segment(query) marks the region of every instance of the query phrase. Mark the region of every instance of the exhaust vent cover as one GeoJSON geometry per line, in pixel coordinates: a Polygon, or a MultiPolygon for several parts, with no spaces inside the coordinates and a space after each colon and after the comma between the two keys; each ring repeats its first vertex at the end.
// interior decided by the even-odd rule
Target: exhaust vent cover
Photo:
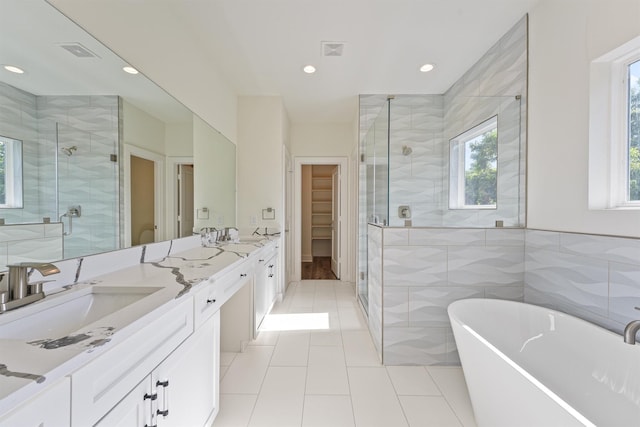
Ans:
{"type": "Polygon", "coordinates": [[[343,56],[345,44],[344,42],[332,42],[326,41],[322,43],[322,55],[326,57],[338,57],[343,56]]]}
{"type": "Polygon", "coordinates": [[[77,57],[82,58],[92,58],[94,57],[99,58],[99,56],[94,53],[90,50],[81,44],[77,42],[70,42],[66,43],[60,43],[59,46],[72,54],[77,57]]]}

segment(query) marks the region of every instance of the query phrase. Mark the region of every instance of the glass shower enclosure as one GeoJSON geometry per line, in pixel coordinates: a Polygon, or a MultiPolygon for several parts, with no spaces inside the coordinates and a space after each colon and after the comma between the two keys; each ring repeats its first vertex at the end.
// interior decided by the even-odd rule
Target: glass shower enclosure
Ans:
{"type": "Polygon", "coordinates": [[[525,151],[522,124],[525,114],[520,96],[483,96],[463,97],[447,100],[441,95],[405,95],[379,98],[379,111],[360,142],[361,163],[360,168],[359,259],[358,296],[366,311],[368,304],[367,267],[367,227],[371,224],[383,227],[432,227],[436,228],[507,227],[524,227],[525,217],[525,151]]]}

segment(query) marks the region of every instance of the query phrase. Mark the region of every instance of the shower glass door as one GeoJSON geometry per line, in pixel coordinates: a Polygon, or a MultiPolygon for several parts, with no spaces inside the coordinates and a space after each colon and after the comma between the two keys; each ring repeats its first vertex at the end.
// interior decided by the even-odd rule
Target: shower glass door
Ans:
{"type": "Polygon", "coordinates": [[[119,249],[119,172],[117,159],[118,147],[117,132],[115,138],[113,132],[88,131],[76,128],[66,124],[57,123],[57,180],[58,218],[64,225],[64,258],[77,257],[89,254],[119,249]]]}
{"type": "Polygon", "coordinates": [[[359,217],[359,266],[360,276],[358,280],[358,296],[364,308],[368,313],[368,285],[367,274],[368,270],[367,251],[367,227],[369,223],[388,225],[389,214],[389,103],[387,100],[362,142],[361,153],[365,156],[360,168],[360,195],[365,194],[365,200],[361,199],[359,217]]]}

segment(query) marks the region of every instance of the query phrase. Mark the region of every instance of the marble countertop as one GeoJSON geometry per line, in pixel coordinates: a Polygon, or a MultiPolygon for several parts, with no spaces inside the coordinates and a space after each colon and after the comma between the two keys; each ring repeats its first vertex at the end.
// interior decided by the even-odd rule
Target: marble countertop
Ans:
{"type": "MultiPolygon", "coordinates": [[[[275,239],[264,239],[235,243],[225,243],[215,247],[194,247],[156,259],[144,261],[144,247],[140,263],[124,268],[119,267],[117,262],[112,263],[114,271],[66,286],[58,292],[30,305],[0,314],[0,414],[5,413],[21,402],[71,373],[130,336],[191,296],[194,289],[209,285],[215,286],[216,279],[235,266],[254,259],[275,239]],[[118,310],[116,314],[107,315],[80,329],[64,336],[44,336],[34,337],[33,328],[46,331],[46,325],[29,325],[29,316],[56,306],[80,293],[92,292],[91,287],[154,287],[154,291],[140,300],[118,310]]],[[[110,254],[118,255],[118,251],[102,255],[103,262],[110,263],[110,254]]]]}

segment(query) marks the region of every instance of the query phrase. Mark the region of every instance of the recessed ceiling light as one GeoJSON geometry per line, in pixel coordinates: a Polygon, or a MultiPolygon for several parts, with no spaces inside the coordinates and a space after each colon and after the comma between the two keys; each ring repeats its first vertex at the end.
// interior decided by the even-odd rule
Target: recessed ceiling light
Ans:
{"type": "Polygon", "coordinates": [[[18,74],[24,74],[25,71],[22,69],[18,67],[11,65],[4,65],[4,68],[8,71],[18,74]]]}
{"type": "Polygon", "coordinates": [[[138,74],[138,70],[130,66],[127,66],[123,67],[123,69],[124,71],[130,74],[138,74]]]}
{"type": "Polygon", "coordinates": [[[303,71],[308,74],[310,74],[315,73],[316,69],[314,66],[310,65],[307,65],[303,67],[303,71]]]}
{"type": "Polygon", "coordinates": [[[434,65],[432,64],[426,63],[428,64],[425,64],[420,67],[420,71],[424,73],[428,72],[434,69],[434,65]]]}

